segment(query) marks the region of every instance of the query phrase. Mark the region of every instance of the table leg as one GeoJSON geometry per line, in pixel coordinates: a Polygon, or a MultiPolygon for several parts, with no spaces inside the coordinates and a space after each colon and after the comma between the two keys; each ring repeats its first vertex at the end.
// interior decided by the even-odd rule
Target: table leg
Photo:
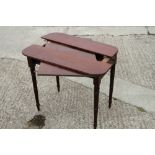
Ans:
{"type": "Polygon", "coordinates": [[[34,92],[35,96],[36,104],[38,111],[40,111],[40,106],[38,94],[37,82],[36,78],[35,69],[35,65],[36,65],[34,61],[32,59],[28,58],[28,64],[30,68],[32,79],[34,92]]]}
{"type": "Polygon", "coordinates": [[[95,80],[93,81],[94,85],[94,129],[98,128],[97,127],[97,124],[98,110],[99,94],[99,93],[101,78],[100,77],[96,77],[92,80],[95,80]]]}
{"type": "Polygon", "coordinates": [[[56,76],[57,88],[58,92],[60,92],[60,85],[59,76],[56,76]]]}
{"type": "Polygon", "coordinates": [[[114,83],[115,69],[115,64],[114,64],[111,69],[110,74],[110,82],[109,95],[109,108],[111,108],[112,103],[112,99],[113,89],[114,83]]]}

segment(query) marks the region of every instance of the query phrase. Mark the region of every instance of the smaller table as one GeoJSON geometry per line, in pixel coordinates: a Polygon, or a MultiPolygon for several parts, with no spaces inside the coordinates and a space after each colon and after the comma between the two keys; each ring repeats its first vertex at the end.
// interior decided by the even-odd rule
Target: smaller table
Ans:
{"type": "Polygon", "coordinates": [[[98,105],[99,99],[99,93],[100,83],[103,76],[110,70],[110,78],[109,101],[109,108],[111,107],[112,101],[113,88],[114,82],[115,68],[117,57],[117,52],[118,52],[117,48],[112,46],[90,40],[91,39],[86,39],[73,36],[61,33],[52,33],[41,37],[47,41],[47,43],[41,46],[37,45],[32,45],[28,47],[22,51],[23,55],[27,56],[28,63],[31,72],[36,103],[38,110],[40,110],[40,108],[36,78],[36,72],[35,68],[36,64],[40,65],[38,72],[38,75],[43,76],[56,76],[57,86],[58,91],[60,91],[60,85],[59,76],[69,76],[88,77],[93,78],[94,88],[94,127],[96,130],[97,126],[98,105]]]}

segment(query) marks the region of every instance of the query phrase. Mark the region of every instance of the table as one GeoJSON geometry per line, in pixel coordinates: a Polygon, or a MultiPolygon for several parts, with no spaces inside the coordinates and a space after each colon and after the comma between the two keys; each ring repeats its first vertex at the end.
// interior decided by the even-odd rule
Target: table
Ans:
{"type": "Polygon", "coordinates": [[[37,109],[40,111],[40,106],[38,92],[36,76],[36,72],[35,68],[36,64],[40,64],[37,74],[40,76],[56,76],[56,78],[58,93],[60,90],[60,83],[59,76],[69,76],[86,77],[93,78],[94,90],[94,129],[98,128],[97,127],[98,106],[99,98],[99,92],[101,80],[106,73],[110,70],[110,77],[109,100],[109,108],[111,107],[112,103],[113,86],[114,84],[115,68],[117,60],[117,56],[118,50],[116,47],[109,45],[93,41],[89,39],[81,38],[69,35],[62,33],[51,33],[42,37],[47,43],[41,46],[39,45],[32,45],[24,49],[22,52],[27,58],[31,73],[34,91],[37,109]]]}

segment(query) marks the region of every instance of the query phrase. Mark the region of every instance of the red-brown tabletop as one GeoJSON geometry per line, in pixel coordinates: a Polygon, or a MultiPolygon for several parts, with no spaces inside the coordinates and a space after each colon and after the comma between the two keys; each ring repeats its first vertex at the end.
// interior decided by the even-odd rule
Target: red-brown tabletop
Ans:
{"type": "Polygon", "coordinates": [[[90,40],[90,39],[81,38],[69,35],[62,33],[51,33],[49,34],[48,34],[44,36],[42,36],[42,38],[48,41],[60,43],[68,46],[83,50],[89,52],[87,53],[99,54],[107,56],[112,57],[116,54],[117,54],[118,50],[116,47],[109,45],[105,44],[90,40]]]}
{"type": "Polygon", "coordinates": [[[70,52],[69,49],[67,47],[65,48],[61,45],[56,44],[58,45],[53,44],[50,48],[48,47],[44,47],[37,45],[32,45],[23,50],[23,54],[26,56],[39,60],[42,62],[50,64],[56,66],[61,67],[68,70],[73,71],[77,73],[83,74],[94,75],[100,75],[104,74],[110,69],[111,65],[111,64],[104,62],[100,61],[96,61],[95,57],[91,56],[91,55],[89,56],[85,54],[79,50],[75,49],[70,49],[70,52]]]}
{"type": "MultiPolygon", "coordinates": [[[[37,73],[39,74],[37,75],[46,76],[57,76],[55,75],[64,76],[87,76],[87,74],[80,74],[73,71],[67,70],[61,67],[54,66],[43,62],[41,62],[40,65],[39,69],[37,73]]],[[[76,54],[74,53],[78,54],[79,54],[79,50],[73,49],[69,47],[62,45],[60,46],[59,44],[55,43],[47,43],[45,47],[50,49],[51,47],[56,50],[58,49],[62,52],[68,53],[69,54],[71,53],[76,54]],[[62,49],[63,46],[63,51],[62,49]]],[[[86,52],[80,52],[80,56],[81,55],[86,58],[88,59],[92,59],[92,60],[96,61],[96,58],[94,54],[84,53],[86,52]]],[[[112,65],[111,63],[110,65],[112,65]]]]}

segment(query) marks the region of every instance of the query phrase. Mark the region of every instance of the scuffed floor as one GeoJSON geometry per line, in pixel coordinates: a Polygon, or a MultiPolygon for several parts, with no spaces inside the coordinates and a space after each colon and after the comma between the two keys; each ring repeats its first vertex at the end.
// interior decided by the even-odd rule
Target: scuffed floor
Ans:
{"type": "MultiPolygon", "coordinates": [[[[0,59],[0,122],[0,128],[57,128],[93,128],[93,90],[90,89],[82,85],[68,80],[62,77],[60,79],[61,84],[61,88],[60,93],[57,92],[56,85],[55,77],[37,77],[38,81],[40,101],[41,105],[41,112],[38,113],[35,104],[30,72],[26,62],[21,61],[13,59],[0,59]]],[[[132,106],[117,99],[113,100],[113,106],[109,111],[108,106],[108,97],[100,92],[100,97],[98,121],[98,128],[155,128],[155,113],[146,112],[146,111],[139,107],[132,106]]]]}

